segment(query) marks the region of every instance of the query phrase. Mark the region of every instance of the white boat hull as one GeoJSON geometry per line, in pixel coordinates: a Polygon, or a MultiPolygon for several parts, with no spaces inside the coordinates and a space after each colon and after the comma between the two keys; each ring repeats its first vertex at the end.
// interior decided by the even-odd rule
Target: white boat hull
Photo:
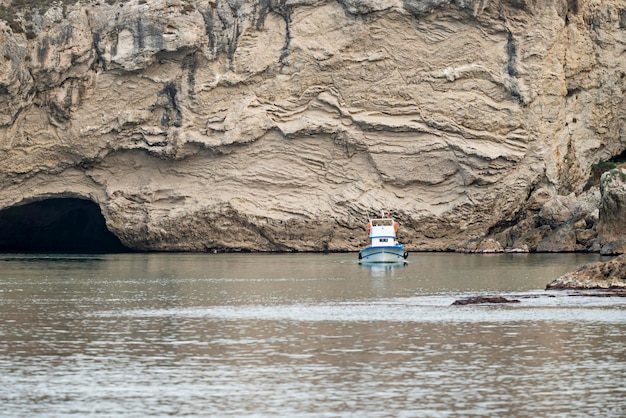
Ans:
{"type": "Polygon", "coordinates": [[[367,247],[359,252],[359,263],[392,263],[405,262],[408,254],[400,244],[395,246],[385,246],[367,247]]]}

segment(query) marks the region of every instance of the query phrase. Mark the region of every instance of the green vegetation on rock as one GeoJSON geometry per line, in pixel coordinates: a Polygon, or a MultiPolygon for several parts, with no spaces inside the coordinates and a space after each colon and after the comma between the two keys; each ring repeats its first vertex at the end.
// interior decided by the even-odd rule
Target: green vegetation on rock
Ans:
{"type": "Polygon", "coordinates": [[[626,151],[621,154],[613,157],[607,161],[602,161],[592,165],[591,169],[591,173],[589,178],[583,190],[587,190],[593,186],[599,185],[601,176],[606,172],[624,165],[626,162],[626,151]]]}

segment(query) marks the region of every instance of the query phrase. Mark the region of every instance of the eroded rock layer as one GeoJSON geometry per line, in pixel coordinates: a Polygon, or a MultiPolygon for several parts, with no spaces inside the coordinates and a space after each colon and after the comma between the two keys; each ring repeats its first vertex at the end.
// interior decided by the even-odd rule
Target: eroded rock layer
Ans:
{"type": "MultiPolygon", "coordinates": [[[[592,218],[601,201],[597,184],[582,194],[594,164],[620,154],[626,148],[626,0],[139,0],[129,2],[82,2],[39,11],[18,10],[0,20],[0,209],[51,197],[86,197],[99,205],[108,227],[128,247],[141,250],[357,250],[366,240],[366,216],[382,209],[392,209],[402,228],[398,235],[410,251],[468,248],[468,242],[496,241],[495,247],[534,251],[573,219],[560,219],[559,208],[594,203],[575,221],[592,218]]],[[[593,220],[566,250],[600,248],[593,220]]]]}

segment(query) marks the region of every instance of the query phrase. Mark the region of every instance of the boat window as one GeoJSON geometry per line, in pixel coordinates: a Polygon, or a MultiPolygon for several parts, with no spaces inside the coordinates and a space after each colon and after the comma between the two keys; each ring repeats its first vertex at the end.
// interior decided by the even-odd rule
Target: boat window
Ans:
{"type": "Polygon", "coordinates": [[[388,239],[387,238],[384,238],[380,239],[380,242],[388,242],[388,239]]]}
{"type": "Polygon", "coordinates": [[[393,220],[391,219],[376,219],[372,220],[372,226],[393,226],[393,220]]]}

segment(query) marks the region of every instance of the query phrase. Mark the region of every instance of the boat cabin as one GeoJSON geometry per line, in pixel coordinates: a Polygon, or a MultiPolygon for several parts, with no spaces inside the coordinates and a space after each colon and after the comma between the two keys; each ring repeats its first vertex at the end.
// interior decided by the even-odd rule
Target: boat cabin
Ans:
{"type": "Polygon", "coordinates": [[[379,247],[382,246],[393,246],[397,245],[396,238],[397,224],[392,218],[379,218],[377,219],[371,219],[368,225],[369,238],[371,239],[371,246],[379,247]]]}

